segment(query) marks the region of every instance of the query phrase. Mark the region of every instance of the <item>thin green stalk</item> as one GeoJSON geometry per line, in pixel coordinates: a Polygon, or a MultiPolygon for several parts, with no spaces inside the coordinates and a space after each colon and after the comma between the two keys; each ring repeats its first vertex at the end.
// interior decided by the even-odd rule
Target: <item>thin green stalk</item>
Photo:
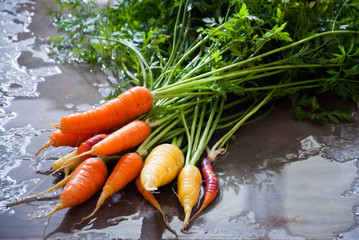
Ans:
{"type": "MultiPolygon", "coordinates": [[[[208,95],[212,95],[213,93],[213,91],[202,91],[200,92],[189,92],[179,93],[167,94],[163,94],[155,92],[152,92],[153,99],[166,99],[190,96],[197,96],[208,95]]],[[[192,89],[193,91],[196,89],[192,89]]]]}
{"type": "Polygon", "coordinates": [[[229,80],[230,83],[234,85],[238,85],[244,82],[253,80],[267,77],[276,75],[284,72],[286,70],[282,69],[278,69],[280,70],[275,70],[270,72],[266,72],[261,74],[256,74],[256,72],[254,72],[252,73],[247,76],[231,80],[229,80]]]}
{"type": "MultiPolygon", "coordinates": [[[[227,66],[221,68],[216,70],[216,72],[224,71],[235,67],[242,66],[246,64],[263,58],[276,53],[295,47],[311,40],[317,38],[328,35],[343,34],[359,34],[359,31],[343,30],[339,31],[334,31],[318,33],[308,37],[287,45],[267,52],[247,59],[227,66]]],[[[202,77],[208,76],[212,74],[211,72],[202,75],[202,77]]]]}
{"type": "Polygon", "coordinates": [[[163,71],[160,76],[159,76],[157,81],[156,88],[158,88],[158,84],[160,83],[162,85],[167,85],[162,83],[162,82],[164,79],[164,73],[166,73],[170,67],[171,66],[173,65],[173,62],[177,53],[179,41],[177,35],[178,34],[181,36],[183,32],[183,27],[181,28],[179,33],[177,33],[179,24],[180,16],[183,9],[182,26],[184,26],[184,18],[186,14],[186,6],[188,6],[188,1],[185,2],[185,7],[181,6],[183,5],[183,1],[180,2],[179,10],[176,17],[176,22],[174,26],[173,36],[172,47],[170,55],[168,61],[167,61],[163,71]]]}
{"type": "Polygon", "coordinates": [[[137,148],[136,152],[140,154],[141,156],[146,155],[149,149],[153,146],[166,134],[179,123],[181,119],[179,118],[168,124],[163,124],[156,128],[156,130],[152,132],[151,133],[143,143],[137,148]]]}
{"type": "MultiPolygon", "coordinates": [[[[228,120],[236,118],[236,119],[223,125],[219,125],[218,123],[216,130],[225,129],[232,127],[234,127],[234,126],[244,115],[247,111],[244,111],[239,114],[236,114],[235,117],[232,118],[232,116],[224,117],[220,119],[219,123],[224,122],[227,120],[228,122],[228,120]]],[[[273,108],[272,107],[259,116],[255,118],[253,118],[244,122],[241,126],[244,126],[254,122],[266,116],[271,112],[273,108]]]]}
{"type": "MultiPolygon", "coordinates": [[[[197,103],[194,110],[193,119],[191,127],[191,133],[190,138],[193,139],[191,148],[190,148],[188,152],[191,154],[192,154],[191,150],[195,150],[196,148],[196,142],[194,137],[196,132],[196,129],[200,127],[202,123],[201,122],[201,117],[199,123],[197,126],[197,122],[199,111],[199,104],[197,103]]],[[[204,103],[202,111],[204,111],[206,107],[206,106],[204,103]]]]}
{"type": "MultiPolygon", "coordinates": [[[[209,39],[211,35],[207,35],[206,37],[201,40],[191,48],[183,54],[181,58],[179,59],[173,67],[173,72],[172,72],[167,80],[168,83],[171,80],[172,76],[172,74],[180,65],[186,59],[200,46],[209,39]]],[[[218,31],[225,26],[222,24],[216,28],[212,33],[212,34],[218,31]]]]}
{"type": "MultiPolygon", "coordinates": [[[[196,104],[197,103],[192,102],[188,102],[186,103],[180,104],[170,107],[166,108],[169,110],[175,109],[179,109],[183,108],[185,109],[190,107],[196,104]]],[[[205,99],[200,100],[199,103],[207,102],[207,101],[212,99],[216,97],[217,95],[212,94],[212,96],[205,99]]]]}
{"type": "MultiPolygon", "coordinates": [[[[313,39],[328,35],[335,34],[359,34],[359,31],[343,30],[341,31],[334,31],[319,33],[293,43],[267,52],[247,59],[242,61],[225,66],[191,78],[185,80],[180,82],[166,86],[156,90],[155,91],[159,93],[164,93],[173,91],[177,90],[179,85],[184,88],[190,86],[208,82],[213,81],[213,79],[208,76],[228,70],[237,67],[242,66],[246,64],[263,58],[268,56],[297,46],[313,39]],[[200,80],[198,82],[194,80],[200,80]]],[[[282,68],[289,68],[289,66],[306,67],[311,67],[305,64],[303,65],[286,65],[287,67],[282,68]]],[[[313,63],[312,67],[316,67],[333,66],[331,65],[314,65],[313,63]]]]}
{"type": "Polygon", "coordinates": [[[222,116],[219,122],[220,123],[225,122],[223,123],[227,123],[224,125],[223,124],[221,128],[226,128],[232,125],[235,125],[232,123],[237,123],[248,111],[249,110],[244,110],[234,114],[230,114],[229,116],[225,116],[225,117],[222,116]],[[230,121],[232,122],[229,122],[230,121]]]}
{"type": "Polygon", "coordinates": [[[244,97],[241,97],[240,99],[229,101],[231,102],[227,103],[223,106],[223,110],[225,110],[237,105],[241,104],[251,99],[247,96],[244,97]]]}
{"type": "Polygon", "coordinates": [[[143,56],[135,46],[133,46],[133,44],[124,39],[119,39],[121,38],[116,39],[112,38],[111,37],[107,38],[96,36],[97,37],[89,35],[88,36],[84,36],[84,37],[91,38],[95,38],[107,41],[110,41],[119,43],[127,47],[133,51],[137,56],[142,70],[143,84],[143,86],[149,89],[149,90],[153,90],[153,75],[150,69],[149,65],[143,56]],[[148,77],[150,84],[148,85],[146,80],[148,77]],[[147,72],[148,69],[148,74],[147,72]]]}
{"type": "Polygon", "coordinates": [[[311,88],[320,87],[320,84],[311,85],[304,85],[306,84],[314,83],[317,82],[321,82],[328,79],[313,79],[315,80],[310,80],[298,82],[289,83],[285,84],[281,84],[268,86],[257,87],[251,88],[244,88],[243,90],[247,92],[254,91],[260,91],[273,89],[278,88],[287,88],[295,86],[302,85],[302,84],[305,86],[300,86],[302,87],[306,87],[306,88],[310,87],[311,88]]]}
{"type": "MultiPolygon", "coordinates": [[[[151,126],[154,127],[164,124],[166,122],[171,121],[178,118],[178,112],[176,112],[174,113],[169,115],[158,120],[156,120],[150,123],[151,126]]],[[[185,112],[187,114],[193,110],[190,108],[184,110],[184,108],[181,108],[181,110],[185,112]]]]}
{"type": "Polygon", "coordinates": [[[215,152],[222,148],[228,141],[232,136],[238,129],[238,128],[244,124],[246,120],[254,114],[264,105],[270,100],[272,96],[276,89],[273,89],[261,102],[250,110],[249,110],[247,114],[237,122],[231,130],[230,130],[216,142],[209,152],[211,152],[207,155],[214,155],[214,151],[215,152]]]}
{"type": "Polygon", "coordinates": [[[188,144],[187,145],[187,149],[186,159],[185,161],[187,165],[187,159],[189,159],[191,151],[192,146],[192,142],[193,140],[190,136],[190,134],[187,124],[183,110],[181,108],[181,119],[183,123],[186,135],[187,135],[187,140],[188,144]]]}
{"type": "Polygon", "coordinates": [[[337,21],[337,19],[341,13],[344,8],[345,5],[347,5],[348,1],[345,1],[345,2],[341,7],[338,13],[335,17],[334,22],[333,20],[332,30],[336,29],[335,28],[335,25],[337,21]]]}
{"type": "Polygon", "coordinates": [[[125,73],[132,81],[133,82],[137,85],[139,85],[140,81],[138,78],[133,75],[131,71],[129,71],[126,65],[122,62],[121,63],[122,69],[125,73]]]}
{"type": "MultiPolygon", "coordinates": [[[[182,82],[177,82],[168,86],[163,87],[159,89],[154,90],[152,93],[154,97],[157,97],[157,94],[162,95],[166,93],[172,93],[178,91],[182,91],[184,89],[192,87],[211,82],[227,79],[231,79],[242,76],[250,74],[268,71],[287,69],[294,68],[311,68],[326,67],[330,67],[341,66],[338,64],[324,64],[326,65],[318,64],[303,64],[299,65],[285,65],[275,66],[263,68],[250,69],[238,70],[234,72],[230,72],[219,76],[212,76],[200,79],[198,76],[186,80],[182,82]]],[[[214,70],[213,73],[218,72],[214,70]]]]}
{"type": "MultiPolygon", "coordinates": [[[[183,86],[181,85],[190,86],[198,84],[195,80],[197,80],[201,83],[206,83],[208,82],[221,80],[225,79],[229,79],[245,75],[261,72],[271,71],[275,70],[279,70],[295,68],[310,68],[331,67],[337,67],[341,65],[339,64],[300,64],[298,65],[294,64],[292,65],[282,65],[269,67],[257,68],[251,69],[253,68],[242,69],[244,70],[238,70],[234,72],[230,72],[223,75],[218,76],[214,76],[206,78],[202,78],[202,79],[197,76],[193,78],[187,79],[186,81],[177,83],[172,85],[173,86],[178,85],[183,86]],[[184,84],[184,82],[188,83],[192,83],[190,84],[184,84]]],[[[214,70],[213,73],[220,73],[216,70],[214,70]]],[[[163,92],[160,88],[158,91],[163,92]]]]}
{"type": "MultiPolygon", "coordinates": [[[[163,98],[156,102],[156,106],[167,107],[172,105],[173,104],[183,103],[189,101],[193,98],[197,96],[196,95],[188,94],[183,94],[182,96],[178,96],[174,95],[170,98],[163,98]]],[[[156,99],[158,99],[157,97],[156,99]]]]}
{"type": "Polygon", "coordinates": [[[206,105],[204,105],[202,110],[201,113],[199,121],[197,127],[196,136],[194,137],[194,141],[193,146],[194,144],[194,149],[198,149],[199,142],[201,131],[199,130],[203,128],[202,127],[204,119],[206,112],[206,105]]]}
{"type": "MultiPolygon", "coordinates": [[[[162,142],[166,142],[169,141],[178,136],[181,135],[183,136],[185,130],[183,129],[185,128],[178,128],[174,129],[169,132],[159,140],[162,142]]],[[[178,147],[180,147],[179,145],[178,147]]]]}
{"type": "MultiPolygon", "coordinates": [[[[244,88],[243,90],[247,92],[253,91],[257,91],[268,90],[278,88],[289,88],[297,86],[299,86],[302,88],[314,88],[322,86],[319,83],[328,80],[328,78],[316,78],[318,79],[314,79],[297,82],[288,83],[280,84],[275,85],[258,87],[250,88],[244,88]],[[307,84],[316,83],[318,82],[318,84],[306,85],[307,84]]],[[[357,81],[356,80],[344,79],[336,79],[339,81],[347,81],[355,83],[357,83],[357,81]]]]}
{"type": "MultiPolygon", "coordinates": [[[[179,45],[179,48],[178,46],[174,55],[175,56],[172,62],[174,62],[170,65],[173,66],[173,63],[176,63],[180,60],[178,60],[182,53],[184,52],[190,47],[186,45],[188,45],[188,41],[186,41],[186,36],[187,38],[189,28],[190,20],[187,20],[191,17],[189,16],[187,16],[191,13],[187,11],[184,11],[181,27],[180,36],[182,38],[177,41],[177,45],[179,45]],[[187,21],[187,25],[186,23],[187,21]]],[[[177,68],[173,68],[170,73],[169,77],[167,77],[165,85],[169,84],[173,76],[173,75],[177,70],[177,68]]],[[[185,5],[184,9],[187,9],[188,5],[188,1],[186,1],[186,5],[185,5]]]]}
{"type": "MultiPolygon", "coordinates": [[[[190,77],[198,70],[206,64],[207,64],[211,61],[214,60],[214,56],[211,54],[217,49],[216,44],[218,47],[219,43],[216,43],[211,49],[205,56],[203,56],[201,61],[190,71],[181,78],[178,82],[181,82],[189,78],[190,77]]],[[[227,46],[220,51],[220,55],[224,54],[229,48],[227,46]]]]}
{"type": "Polygon", "coordinates": [[[172,138],[172,140],[171,144],[179,148],[180,148],[183,141],[184,136],[183,135],[183,134],[180,135],[172,138]]]}
{"type": "Polygon", "coordinates": [[[217,113],[217,109],[219,99],[218,97],[213,105],[212,110],[213,110],[210,115],[207,122],[206,127],[201,135],[201,139],[197,148],[190,161],[190,164],[195,165],[196,165],[207,145],[215,130],[222,113],[224,103],[224,99],[222,97],[221,105],[218,109],[219,109],[217,113]],[[215,115],[217,117],[214,119],[215,115]]]}

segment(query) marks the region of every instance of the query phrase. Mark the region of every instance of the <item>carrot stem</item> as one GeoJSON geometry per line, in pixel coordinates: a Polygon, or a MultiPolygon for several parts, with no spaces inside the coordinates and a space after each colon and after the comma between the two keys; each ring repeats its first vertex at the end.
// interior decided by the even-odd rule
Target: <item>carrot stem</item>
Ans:
{"type": "Polygon", "coordinates": [[[214,154],[214,152],[218,149],[222,148],[231,137],[238,129],[239,127],[243,125],[246,120],[254,114],[264,105],[271,99],[271,97],[275,91],[277,89],[273,89],[261,102],[250,110],[249,110],[247,114],[242,117],[230,131],[229,131],[216,142],[210,151],[210,155],[214,154]]]}
{"type": "Polygon", "coordinates": [[[148,136],[146,140],[140,145],[136,151],[138,153],[142,156],[146,155],[149,148],[150,148],[154,145],[166,134],[174,127],[180,122],[180,119],[177,119],[172,122],[172,123],[167,126],[167,125],[163,123],[164,124],[160,126],[148,136]]]}
{"type": "MultiPolygon", "coordinates": [[[[226,66],[212,70],[194,77],[190,78],[180,81],[178,81],[170,85],[159,88],[154,91],[153,95],[160,94],[170,93],[172,94],[177,91],[182,89],[182,91],[186,88],[191,86],[195,86],[202,83],[211,82],[215,80],[220,80],[224,78],[232,77],[235,75],[240,76],[238,75],[248,74],[252,72],[258,72],[255,70],[240,70],[235,72],[231,72],[225,76],[222,75],[218,77],[207,77],[217,73],[222,73],[233,68],[242,66],[249,63],[254,61],[259,60],[270,55],[289,49],[302,44],[313,39],[328,35],[337,34],[359,34],[359,31],[345,30],[341,30],[339,31],[331,31],[319,33],[300,40],[284,46],[264,53],[226,66]]],[[[303,64],[305,65],[298,65],[276,66],[272,68],[268,68],[265,70],[270,70],[287,68],[300,67],[322,67],[325,65],[315,64],[310,65],[303,64]]],[[[324,66],[336,66],[334,65],[326,65],[324,66]]],[[[262,68],[256,70],[262,71],[262,68]]],[[[208,38],[211,35],[207,35],[208,38]]]]}

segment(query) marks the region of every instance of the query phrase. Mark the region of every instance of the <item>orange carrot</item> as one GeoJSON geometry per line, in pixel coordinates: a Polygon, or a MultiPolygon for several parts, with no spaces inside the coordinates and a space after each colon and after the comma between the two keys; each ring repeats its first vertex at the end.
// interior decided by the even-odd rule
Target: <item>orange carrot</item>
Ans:
{"type": "Polygon", "coordinates": [[[192,209],[197,204],[201,187],[202,181],[201,173],[197,167],[193,165],[187,165],[183,167],[178,177],[178,181],[177,185],[178,195],[179,200],[184,209],[185,217],[182,230],[188,225],[192,209]]]}
{"type": "Polygon", "coordinates": [[[145,122],[138,120],[134,120],[116,131],[110,134],[104,139],[93,146],[90,151],[81,154],[92,154],[96,156],[102,156],[109,155],[123,151],[132,148],[136,146],[142,142],[147,138],[151,131],[151,127],[145,122]]]}
{"type": "Polygon", "coordinates": [[[36,219],[43,218],[49,216],[58,211],[62,209],[75,206],[80,204],[86,201],[92,197],[96,192],[100,190],[104,183],[106,179],[108,172],[107,165],[106,167],[105,163],[96,158],[90,158],[80,164],[75,170],[70,180],[66,185],[64,189],[60,195],[60,198],[58,203],[53,210],[52,210],[47,214],[43,216],[31,218],[32,219],[36,219]]]}
{"type": "Polygon", "coordinates": [[[135,182],[136,187],[139,192],[144,198],[146,200],[150,203],[158,210],[159,210],[162,215],[164,223],[168,229],[170,231],[175,234],[175,235],[178,240],[178,236],[175,230],[171,228],[167,222],[165,214],[161,208],[158,202],[152,193],[153,192],[148,191],[142,186],[141,181],[141,175],[138,175],[135,182]]]}
{"type": "Polygon", "coordinates": [[[96,133],[121,127],[131,121],[148,112],[152,108],[153,100],[151,93],[147,88],[139,86],[130,89],[124,92],[117,97],[99,106],[84,112],[75,113],[62,117],[60,124],[54,126],[66,133],[96,133]]]}
{"type": "Polygon", "coordinates": [[[49,135],[49,140],[36,152],[35,156],[39,154],[42,150],[51,146],[56,147],[64,146],[75,147],[79,146],[82,142],[94,135],[92,134],[80,134],[64,133],[60,130],[56,130],[49,135]]]}
{"type": "Polygon", "coordinates": [[[128,183],[135,179],[142,169],[143,161],[142,157],[136,152],[132,152],[124,155],[118,162],[111,173],[102,189],[102,191],[95,208],[92,213],[82,219],[78,224],[82,223],[85,220],[93,216],[102,205],[106,199],[125,187],[128,183]]]}
{"type": "MultiPolygon", "coordinates": [[[[74,170],[80,164],[87,159],[96,156],[90,155],[92,154],[80,155],[84,152],[88,151],[94,145],[108,136],[105,134],[99,134],[90,138],[85,141],[74,151],[58,159],[52,163],[52,167],[55,171],[53,173],[63,170],[65,174],[64,179],[52,187],[39,194],[29,197],[27,199],[36,197],[50,192],[60,188],[65,185],[69,181],[71,176],[70,172],[74,170]]],[[[43,180],[38,184],[30,191],[26,195],[33,191],[43,180]]],[[[48,177],[51,175],[47,176],[48,177]]]]}
{"type": "MultiPolygon", "coordinates": [[[[141,183],[141,177],[142,176],[138,175],[135,182],[137,189],[139,192],[144,198],[146,200],[152,204],[156,209],[160,211],[163,216],[165,216],[165,215],[161,208],[159,204],[152,193],[152,192],[145,190],[141,183]]],[[[165,220],[165,217],[164,218],[165,220]]]]}
{"type": "Polygon", "coordinates": [[[205,180],[206,185],[205,189],[204,198],[203,202],[200,208],[197,212],[191,219],[190,221],[212,202],[213,202],[217,195],[219,185],[218,180],[213,170],[213,166],[212,165],[213,161],[211,158],[207,157],[202,159],[201,164],[201,171],[203,176],[205,180]]]}

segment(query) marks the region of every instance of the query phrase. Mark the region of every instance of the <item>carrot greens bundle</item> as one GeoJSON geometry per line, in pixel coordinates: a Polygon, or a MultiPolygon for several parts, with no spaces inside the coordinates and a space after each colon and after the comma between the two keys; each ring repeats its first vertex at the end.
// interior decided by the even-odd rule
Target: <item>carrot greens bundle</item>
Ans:
{"type": "Polygon", "coordinates": [[[182,229],[186,228],[189,223],[190,218],[193,207],[198,203],[199,195],[202,183],[202,179],[201,174],[196,165],[208,143],[220,118],[224,103],[224,97],[218,97],[205,106],[197,105],[194,112],[190,126],[187,125],[187,121],[182,111],[181,115],[186,133],[188,146],[186,156],[185,165],[180,172],[178,176],[177,183],[178,198],[184,209],[185,216],[182,229]],[[207,107],[211,107],[211,112],[207,119],[206,112],[207,107]]]}

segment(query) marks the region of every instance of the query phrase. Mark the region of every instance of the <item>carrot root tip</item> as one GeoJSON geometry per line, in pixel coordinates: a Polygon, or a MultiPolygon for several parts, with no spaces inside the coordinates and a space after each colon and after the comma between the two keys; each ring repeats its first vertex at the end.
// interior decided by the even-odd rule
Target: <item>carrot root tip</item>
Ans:
{"type": "Polygon", "coordinates": [[[57,129],[61,129],[61,125],[59,124],[49,123],[51,124],[47,124],[46,127],[53,127],[57,129]]]}
{"type": "Polygon", "coordinates": [[[46,142],[35,154],[36,157],[42,150],[51,146],[53,142],[49,140],[49,141],[46,142]]]}
{"type": "Polygon", "coordinates": [[[99,208],[100,207],[96,207],[93,211],[93,212],[88,215],[89,216],[84,217],[78,222],[73,224],[73,228],[76,226],[80,225],[86,220],[93,216],[97,211],[99,208]]]}
{"type": "Polygon", "coordinates": [[[153,178],[149,178],[148,180],[148,178],[145,180],[143,180],[142,185],[145,190],[151,192],[156,191],[158,189],[153,178]]]}
{"type": "Polygon", "coordinates": [[[27,218],[29,219],[27,220],[40,219],[45,218],[64,208],[65,207],[60,204],[59,204],[55,206],[55,208],[48,213],[42,216],[36,217],[27,218]]]}
{"type": "Polygon", "coordinates": [[[152,180],[148,180],[144,182],[143,187],[146,191],[148,191],[152,192],[158,190],[158,189],[155,185],[154,181],[151,179],[152,180]]]}
{"type": "Polygon", "coordinates": [[[191,222],[198,214],[202,212],[202,210],[207,206],[202,205],[202,207],[190,218],[189,222],[191,222]]]}
{"type": "Polygon", "coordinates": [[[189,225],[190,215],[191,213],[190,212],[186,212],[185,215],[184,223],[183,224],[183,228],[182,226],[183,229],[187,227],[189,225]]]}
{"type": "Polygon", "coordinates": [[[170,226],[168,222],[165,214],[162,210],[163,209],[158,209],[162,215],[164,223],[167,229],[175,235],[178,240],[179,238],[179,237],[176,231],[170,226]]]}
{"type": "Polygon", "coordinates": [[[154,191],[158,190],[158,188],[156,187],[145,187],[145,190],[153,192],[154,191]]]}
{"type": "Polygon", "coordinates": [[[105,201],[108,197],[106,193],[105,195],[103,191],[99,198],[95,208],[88,216],[82,218],[79,222],[74,224],[73,226],[76,226],[81,224],[86,220],[90,218],[95,214],[105,201]]]}
{"type": "Polygon", "coordinates": [[[192,232],[188,231],[188,227],[185,227],[181,229],[181,232],[187,234],[193,234],[196,232],[192,232]]]}

